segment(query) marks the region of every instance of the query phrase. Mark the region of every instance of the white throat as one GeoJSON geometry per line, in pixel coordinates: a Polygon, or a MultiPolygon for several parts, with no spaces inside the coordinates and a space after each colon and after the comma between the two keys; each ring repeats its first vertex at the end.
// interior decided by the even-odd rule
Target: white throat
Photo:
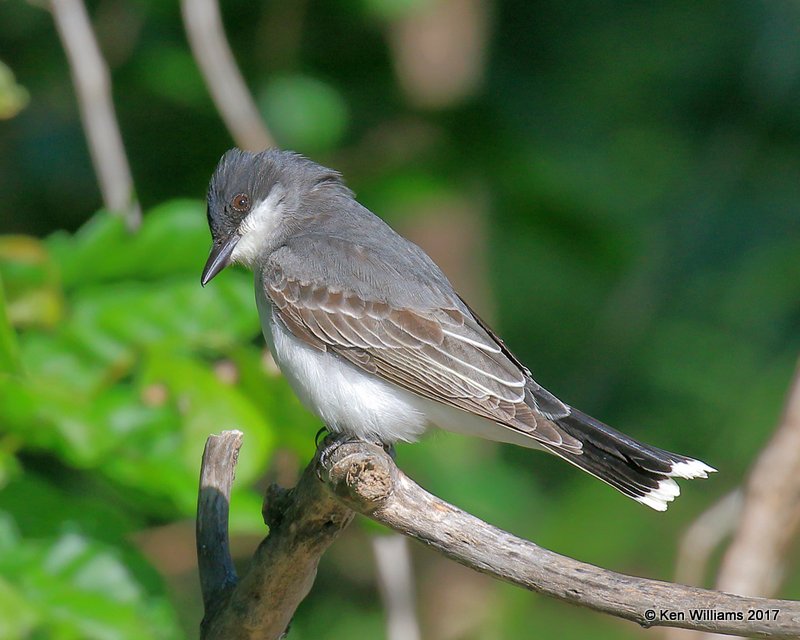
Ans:
{"type": "Polygon", "coordinates": [[[264,247],[270,245],[272,240],[275,236],[283,218],[283,203],[285,195],[285,191],[281,186],[276,184],[269,193],[268,197],[256,205],[242,221],[238,230],[241,237],[231,256],[233,262],[252,268],[264,247]]]}

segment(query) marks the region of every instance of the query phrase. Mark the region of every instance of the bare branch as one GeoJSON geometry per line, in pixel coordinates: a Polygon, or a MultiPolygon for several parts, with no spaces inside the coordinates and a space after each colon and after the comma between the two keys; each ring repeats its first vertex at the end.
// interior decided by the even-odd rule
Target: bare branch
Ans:
{"type": "Polygon", "coordinates": [[[407,537],[397,534],[375,536],[371,539],[375,556],[379,587],[381,592],[387,619],[387,640],[418,640],[421,636],[415,610],[414,600],[413,575],[407,537]]]}
{"type": "MultiPolygon", "coordinates": [[[[675,577],[676,582],[689,585],[703,585],[709,559],[714,552],[734,530],[742,508],[743,495],[742,488],[737,488],[721,498],[699,516],[690,526],[680,540],[677,555],[675,577]]],[[[703,637],[709,638],[717,637],[717,634],[700,634],[685,629],[665,628],[663,636],[664,640],[699,640],[703,637]]]]}
{"type": "Polygon", "coordinates": [[[269,535],[260,545],[245,576],[236,584],[227,547],[227,506],[235,459],[237,432],[225,432],[220,437],[212,436],[207,442],[201,474],[208,484],[202,484],[197,523],[199,564],[204,597],[205,615],[201,628],[201,637],[205,640],[269,640],[283,637],[298,605],[312,588],[320,558],[337,536],[351,521],[354,514],[327,491],[316,475],[316,459],[307,467],[297,486],[289,491],[273,485],[268,490],[264,506],[264,518],[270,529],[269,535]],[[201,532],[213,532],[204,537],[205,544],[217,538],[223,550],[217,553],[206,549],[207,560],[201,554],[201,532]],[[219,531],[224,512],[224,537],[219,531]],[[204,492],[210,497],[204,501],[204,492]]]}
{"type": "Polygon", "coordinates": [[[742,508],[742,490],[737,488],[724,496],[705,511],[690,525],[679,544],[676,565],[675,580],[680,583],[690,585],[702,585],[710,556],[733,531],[742,508]]]}
{"type": "Polygon", "coordinates": [[[110,75],[93,32],[87,11],[81,0],[49,0],[56,27],[66,53],[78,100],[81,118],[105,207],[111,212],[122,216],[130,229],[137,228],[141,220],[141,211],[135,197],[132,177],[125,152],[112,101],[110,75]]]}
{"type": "Polygon", "coordinates": [[[430,546],[462,564],[510,583],[573,603],[633,621],[643,626],[669,626],[767,638],[795,638],[800,636],[800,602],[743,597],[719,592],[619,574],[565,557],[498,529],[428,493],[402,473],[379,446],[358,442],[345,442],[323,457],[321,475],[335,494],[350,508],[430,546]],[[760,612],[760,620],[749,620],[750,611],[760,612]],[[730,619],[718,620],[716,613],[730,619]]]}
{"type": "Polygon", "coordinates": [[[243,149],[254,151],[276,146],[273,138],[263,122],[236,63],[225,36],[219,5],[216,0],[182,0],[181,5],[184,24],[193,54],[202,72],[213,100],[237,146],[243,149]]]}
{"type": "Polygon", "coordinates": [[[196,527],[196,540],[199,572],[204,606],[208,618],[214,606],[225,598],[236,585],[237,577],[230,553],[228,531],[230,493],[236,464],[243,435],[241,431],[226,431],[218,436],[212,435],[207,439],[202,459],[196,527]]]}
{"type": "MultiPolygon", "coordinates": [[[[202,634],[204,640],[229,639],[281,639],[299,602],[309,593],[321,555],[352,519],[354,510],[428,545],[464,565],[512,584],[632,621],[644,626],[664,626],[766,638],[800,638],[800,602],[746,597],[620,574],[567,558],[498,529],[428,493],[402,473],[381,446],[357,441],[344,441],[329,437],[304,473],[296,488],[290,491],[271,486],[265,504],[265,518],[271,532],[257,550],[248,573],[233,589],[230,585],[229,572],[217,567],[209,575],[216,576],[217,585],[205,584],[203,594],[218,594],[216,602],[207,602],[202,634]]],[[[230,480],[223,478],[214,484],[224,496],[230,480]]],[[[216,457],[210,444],[203,465],[211,465],[216,457]]],[[[198,525],[198,531],[216,530],[214,525],[198,525]]],[[[233,456],[226,452],[221,459],[233,460],[233,456]]]]}
{"type": "Polygon", "coordinates": [[[769,596],[775,592],[782,577],[782,559],[800,523],[800,366],[798,366],[789,393],[781,422],[771,439],[759,456],[750,473],[745,489],[744,502],[734,538],[723,559],[718,575],[717,588],[736,593],[769,596]]]}

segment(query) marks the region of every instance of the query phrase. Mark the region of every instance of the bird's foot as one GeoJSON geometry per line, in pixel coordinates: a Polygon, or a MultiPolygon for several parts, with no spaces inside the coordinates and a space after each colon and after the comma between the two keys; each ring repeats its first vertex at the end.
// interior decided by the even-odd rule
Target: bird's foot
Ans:
{"type": "Polygon", "coordinates": [[[389,457],[394,461],[396,460],[396,449],[393,443],[381,443],[382,447],[389,457]]]}
{"type": "Polygon", "coordinates": [[[351,435],[339,432],[334,432],[326,427],[322,427],[317,433],[315,437],[315,444],[319,452],[319,460],[321,468],[327,466],[334,452],[341,446],[348,443],[362,443],[366,442],[380,447],[394,460],[396,456],[394,444],[362,439],[351,435]]]}
{"type": "Polygon", "coordinates": [[[326,426],[322,426],[317,432],[314,439],[316,448],[319,448],[320,444],[320,437],[324,435],[323,440],[328,437],[332,433],[326,426]]]}
{"type": "Polygon", "coordinates": [[[335,451],[341,446],[348,443],[354,443],[363,442],[359,438],[339,432],[332,432],[327,427],[323,427],[316,435],[315,440],[319,453],[319,462],[321,467],[326,467],[335,451]],[[320,436],[324,431],[325,435],[320,442],[320,436]]]}

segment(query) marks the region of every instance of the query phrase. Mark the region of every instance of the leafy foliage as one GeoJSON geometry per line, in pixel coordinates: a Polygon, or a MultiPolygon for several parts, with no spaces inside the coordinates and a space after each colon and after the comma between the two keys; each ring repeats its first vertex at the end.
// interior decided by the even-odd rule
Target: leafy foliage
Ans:
{"type": "Polygon", "coordinates": [[[53,539],[37,540],[22,540],[8,516],[4,514],[0,521],[0,613],[0,635],[9,640],[38,637],[90,640],[108,639],[131,640],[150,638],[167,640],[181,636],[173,611],[162,594],[154,595],[146,592],[118,556],[116,551],[74,532],[65,532],[53,539]]]}
{"type": "MultiPolygon", "coordinates": [[[[441,434],[398,450],[398,463],[427,488],[499,525],[582,560],[653,577],[671,577],[675,539],[698,512],[739,483],[776,422],[800,345],[800,109],[798,11],[795,3],[702,3],[518,2],[459,2],[481,54],[472,58],[458,48],[451,63],[474,62],[481,90],[438,110],[415,107],[407,60],[425,52],[423,22],[439,4],[430,0],[385,0],[244,3],[221,3],[231,45],[260,109],[280,142],[341,170],[364,203],[427,248],[545,386],[575,405],[647,442],[705,459],[721,470],[711,481],[684,484],[684,494],[665,515],[650,513],[544,454],[441,434]]],[[[193,512],[201,447],[207,433],[234,426],[247,432],[232,504],[234,532],[261,535],[258,483],[286,477],[310,456],[315,423],[264,359],[249,275],[231,269],[202,291],[197,278],[209,243],[201,203],[176,196],[201,196],[217,158],[231,144],[186,45],[177,3],[89,3],[100,43],[112,70],[115,103],[141,200],[149,211],[135,236],[104,212],[88,218],[100,201],[65,62],[49,14],[27,3],[0,3],[0,112],[11,96],[13,111],[0,136],[0,215],[5,234],[0,241],[0,536],[0,638],[167,637],[196,634],[197,600],[195,577],[170,568],[192,545],[191,537],[169,538],[193,512]],[[141,537],[159,534],[158,542],[159,558],[141,537]]],[[[416,547],[419,606],[427,638],[635,637],[638,630],[467,575],[416,547]]],[[[355,529],[325,557],[313,595],[300,609],[291,637],[377,637],[382,617],[364,529],[355,529]]],[[[787,572],[786,598],[800,594],[798,573],[787,572]]],[[[449,37],[462,23],[446,15],[449,37]]],[[[460,43],[451,37],[435,39],[442,47],[460,43]]]]}
{"type": "Polygon", "coordinates": [[[203,210],[198,202],[176,201],[150,211],[139,234],[130,237],[120,220],[101,212],[74,235],[58,233],[42,241],[27,237],[6,237],[0,248],[0,268],[9,296],[0,313],[0,422],[4,425],[2,469],[7,487],[0,497],[0,509],[6,509],[8,536],[13,536],[13,519],[48,539],[31,543],[29,552],[19,553],[0,567],[0,576],[27,576],[31,581],[4,585],[9,607],[16,597],[43,604],[20,616],[15,637],[25,637],[24,629],[49,629],[50,637],[108,637],[112,626],[117,638],[175,637],[175,624],[153,635],[134,624],[138,616],[152,620],[155,629],[170,610],[162,594],[145,596],[122,562],[88,535],[128,548],[124,535],[144,523],[194,515],[201,450],[208,434],[230,426],[243,430],[247,442],[239,461],[232,517],[234,530],[260,532],[259,496],[248,487],[263,472],[277,439],[268,403],[256,398],[284,385],[264,368],[261,346],[252,341],[260,330],[252,300],[252,279],[243,272],[232,272],[204,291],[198,283],[198,260],[208,249],[203,210]],[[105,499],[77,501],[62,493],[63,479],[59,464],[87,496],[107,494],[105,499]],[[86,591],[63,611],[44,609],[74,583],[86,591]],[[29,519],[31,510],[41,517],[73,524],[68,534],[29,519]],[[228,363],[234,379],[219,379],[213,363],[228,363]],[[25,474],[13,455],[16,450],[33,457],[25,474]],[[103,530],[116,520],[113,535],[103,530]]]}

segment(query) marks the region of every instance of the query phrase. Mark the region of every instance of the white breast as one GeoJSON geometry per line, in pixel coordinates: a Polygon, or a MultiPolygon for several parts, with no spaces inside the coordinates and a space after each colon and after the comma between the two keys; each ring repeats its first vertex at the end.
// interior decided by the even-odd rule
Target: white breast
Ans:
{"type": "Polygon", "coordinates": [[[294,336],[279,322],[274,319],[272,305],[264,293],[260,275],[256,274],[256,299],[263,333],[273,357],[292,388],[305,406],[319,417],[329,429],[365,439],[388,443],[417,440],[430,425],[451,431],[532,448],[540,448],[536,440],[527,435],[478,416],[414,394],[361,370],[332,353],[319,351],[294,336]]]}
{"type": "Polygon", "coordinates": [[[256,297],[264,335],[274,359],[294,391],[306,407],[322,419],[328,429],[344,432],[362,438],[389,443],[397,441],[414,441],[425,431],[428,420],[416,405],[420,398],[361,370],[330,352],[321,352],[292,335],[281,323],[274,321],[271,303],[266,298],[257,279],[256,297]]]}

